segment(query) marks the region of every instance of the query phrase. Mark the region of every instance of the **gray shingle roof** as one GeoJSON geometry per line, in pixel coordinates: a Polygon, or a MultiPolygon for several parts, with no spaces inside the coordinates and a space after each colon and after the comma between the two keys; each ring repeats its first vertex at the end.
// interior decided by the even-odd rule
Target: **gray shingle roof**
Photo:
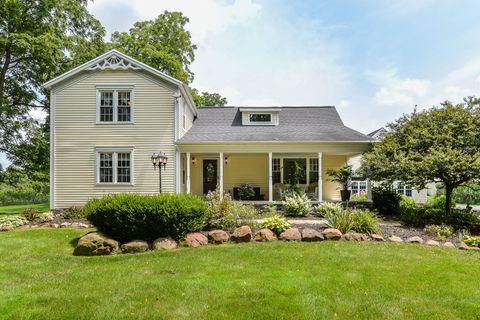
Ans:
{"type": "Polygon", "coordinates": [[[240,107],[199,107],[198,116],[192,127],[178,142],[182,143],[195,142],[216,142],[255,141],[365,141],[371,141],[371,138],[344,125],[335,107],[281,107],[279,114],[279,124],[275,126],[268,125],[262,126],[243,126],[240,107]]]}

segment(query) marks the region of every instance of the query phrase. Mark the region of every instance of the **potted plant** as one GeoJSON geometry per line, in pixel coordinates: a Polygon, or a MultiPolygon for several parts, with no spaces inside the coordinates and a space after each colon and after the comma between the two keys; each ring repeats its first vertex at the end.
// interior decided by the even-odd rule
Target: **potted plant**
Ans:
{"type": "Polygon", "coordinates": [[[239,187],[238,192],[239,200],[250,200],[255,197],[255,192],[251,184],[247,183],[244,183],[239,187]]]}
{"type": "Polygon", "coordinates": [[[353,175],[353,170],[351,165],[346,165],[341,168],[337,170],[328,170],[327,173],[331,178],[330,181],[335,182],[341,185],[342,189],[340,190],[341,196],[341,201],[349,201],[351,195],[351,191],[349,189],[353,175]]]}

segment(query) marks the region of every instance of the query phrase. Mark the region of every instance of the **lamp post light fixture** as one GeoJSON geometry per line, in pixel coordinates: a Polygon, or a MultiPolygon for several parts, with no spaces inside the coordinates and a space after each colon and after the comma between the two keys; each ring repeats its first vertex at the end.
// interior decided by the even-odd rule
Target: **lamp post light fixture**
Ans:
{"type": "Polygon", "coordinates": [[[166,167],[166,166],[168,159],[165,152],[160,152],[156,154],[152,154],[151,159],[152,163],[154,167],[154,171],[158,166],[159,170],[159,192],[162,193],[162,184],[161,173],[162,165],[165,171],[166,167]]]}

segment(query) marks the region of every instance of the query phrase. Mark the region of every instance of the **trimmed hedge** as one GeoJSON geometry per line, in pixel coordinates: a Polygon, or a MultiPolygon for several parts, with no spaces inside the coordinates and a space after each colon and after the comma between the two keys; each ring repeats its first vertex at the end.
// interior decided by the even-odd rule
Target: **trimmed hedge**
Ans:
{"type": "Polygon", "coordinates": [[[196,196],[184,194],[163,194],[148,196],[133,194],[118,194],[88,201],[83,210],[87,218],[99,231],[121,242],[131,241],[137,239],[152,241],[160,237],[170,237],[177,239],[184,237],[187,233],[200,230],[204,227],[207,216],[207,205],[204,200],[196,196]]]}

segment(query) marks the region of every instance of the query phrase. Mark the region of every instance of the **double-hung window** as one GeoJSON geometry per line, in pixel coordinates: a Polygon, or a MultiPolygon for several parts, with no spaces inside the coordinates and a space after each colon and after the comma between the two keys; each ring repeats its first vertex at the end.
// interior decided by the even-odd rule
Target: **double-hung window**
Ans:
{"type": "Polygon", "coordinates": [[[97,150],[97,183],[102,184],[130,184],[133,182],[132,157],[132,150],[126,150],[113,151],[109,150],[97,150]]]}
{"type": "Polygon", "coordinates": [[[114,89],[100,86],[101,87],[97,87],[97,123],[133,123],[133,89],[129,87],[118,88],[114,89]]]}
{"type": "Polygon", "coordinates": [[[351,183],[351,188],[352,194],[359,194],[357,195],[366,194],[367,192],[367,181],[363,180],[353,180],[351,183]]]}
{"type": "Polygon", "coordinates": [[[272,184],[281,183],[281,170],[280,159],[276,158],[275,158],[273,159],[272,160],[272,184]]]}
{"type": "Polygon", "coordinates": [[[403,183],[399,182],[398,184],[397,182],[396,189],[397,193],[403,195],[407,197],[412,197],[412,190],[413,192],[411,185],[410,185],[403,183]]]}

